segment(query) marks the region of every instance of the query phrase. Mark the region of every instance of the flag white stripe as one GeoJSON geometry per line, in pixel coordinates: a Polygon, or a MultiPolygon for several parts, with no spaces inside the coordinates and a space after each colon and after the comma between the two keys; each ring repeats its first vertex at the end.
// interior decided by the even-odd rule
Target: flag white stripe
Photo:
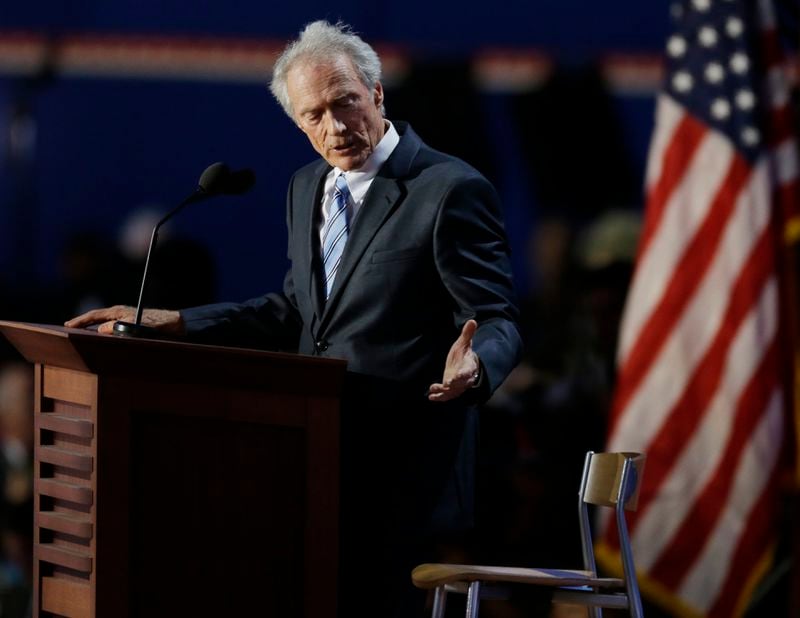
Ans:
{"type": "MultiPolygon", "coordinates": [[[[770,204],[764,193],[770,187],[766,165],[762,160],[751,176],[744,190],[737,199],[731,218],[726,226],[718,248],[701,283],[676,324],[651,368],[631,398],[609,442],[611,450],[624,449],[647,450],[651,441],[666,420],[666,416],[681,396],[695,369],[718,330],[728,302],[730,290],[743,267],[759,234],[769,224],[770,204]]],[[[640,303],[638,297],[632,293],[628,306],[640,303]]]]}
{"type": "Polygon", "coordinates": [[[798,161],[797,144],[792,136],[780,142],[773,150],[772,154],[774,166],[775,179],[776,185],[786,185],[797,179],[798,175],[798,161]]]}
{"type": "Polygon", "coordinates": [[[775,110],[780,110],[789,104],[790,100],[790,93],[783,68],[782,66],[776,66],[768,70],[766,76],[766,90],[770,106],[775,110]]]}
{"type": "Polygon", "coordinates": [[[708,539],[702,553],[680,586],[679,596],[703,611],[708,611],[716,600],[729,570],[722,565],[729,566],[738,542],[744,536],[747,519],[774,472],[783,438],[783,400],[779,387],[773,393],[767,409],[756,430],[749,441],[738,464],[731,493],[722,515],[708,539]]]}
{"type": "Polygon", "coordinates": [[[705,218],[720,186],[724,181],[733,157],[730,142],[717,131],[709,131],[698,148],[683,179],[669,198],[658,229],[644,253],[640,256],[629,295],[637,301],[626,303],[619,348],[618,362],[623,365],[647,320],[660,301],[683,253],[705,218]]]}
{"type": "Polygon", "coordinates": [[[653,500],[646,504],[632,538],[637,550],[637,566],[648,571],[669,545],[699,496],[715,473],[732,433],[734,418],[732,412],[760,363],[768,343],[777,335],[778,290],[776,281],[772,278],[764,288],[759,301],[740,328],[727,355],[721,382],[706,411],[697,410],[697,414],[703,414],[702,421],[676,460],[675,466],[653,500]]]}
{"type": "Polygon", "coordinates": [[[645,187],[648,192],[660,176],[663,168],[663,160],[666,149],[673,139],[673,135],[678,125],[685,115],[683,107],[674,101],[671,97],[662,94],[657,97],[656,108],[656,117],[654,135],[650,145],[645,180],[645,187]]]}
{"type": "Polygon", "coordinates": [[[760,29],[765,31],[775,29],[776,25],[776,19],[772,0],[758,0],[757,5],[760,29]]]}

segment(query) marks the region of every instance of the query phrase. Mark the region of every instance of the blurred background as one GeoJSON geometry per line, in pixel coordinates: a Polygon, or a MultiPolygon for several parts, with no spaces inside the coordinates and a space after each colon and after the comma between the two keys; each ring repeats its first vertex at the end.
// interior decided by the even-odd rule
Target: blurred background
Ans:
{"type": "Polygon", "coordinates": [[[477,2],[364,3],[345,0],[334,11],[323,1],[278,7],[263,3],[113,2],[54,2],[4,3],[0,10],[0,134],[3,144],[0,171],[0,274],[15,291],[12,302],[58,288],[62,314],[49,304],[40,318],[25,311],[27,318],[59,321],[82,301],[80,287],[94,277],[115,289],[102,291],[100,302],[136,300],[137,286],[121,285],[119,265],[103,260],[104,273],[88,272],[83,257],[122,247],[124,237],[151,212],[174,205],[193,190],[204,167],[217,160],[255,169],[258,187],[247,198],[202,204],[169,226],[173,235],[200,243],[210,253],[211,264],[195,264],[196,269],[214,268],[214,285],[206,293],[228,299],[243,299],[277,287],[286,268],[284,222],[285,187],[292,172],[316,156],[300,133],[272,100],[266,87],[274,54],[307,22],[320,18],[350,22],[384,57],[388,117],[409,120],[427,142],[466,159],[493,181],[503,196],[521,292],[537,284],[527,267],[529,232],[544,218],[557,218],[578,230],[608,208],[637,209],[659,75],[658,59],[668,27],[668,3],[625,0],[602,6],[583,1],[493,4],[491,12],[477,2]]]}
{"type": "MultiPolygon", "coordinates": [[[[500,561],[507,564],[579,564],[578,535],[572,535],[575,487],[585,450],[603,448],[618,325],[632,266],[643,208],[642,186],[662,69],[661,54],[670,26],[668,0],[593,2],[586,0],[390,2],[360,1],[284,3],[151,0],[32,1],[0,3],[0,318],[56,324],[89,308],[119,303],[135,304],[146,245],[154,220],[194,190],[201,171],[215,160],[256,171],[256,188],[244,198],[222,198],[193,206],[166,226],[156,261],[150,305],[173,308],[220,300],[241,300],[279,288],[287,266],[284,216],[285,190],[292,172],[317,156],[266,90],[272,63],[282,46],[308,22],[322,18],[348,22],[383,56],[387,117],[409,121],[428,144],[467,160],[493,181],[502,197],[524,318],[526,359],[484,413],[481,506],[478,532],[443,549],[443,557],[500,561]],[[553,527],[577,540],[573,546],[553,543],[553,527]]],[[[24,417],[31,412],[29,370],[4,348],[0,397],[5,477],[3,567],[0,584],[22,597],[27,586],[30,491],[24,491],[31,437],[24,417]]],[[[4,596],[3,616],[18,615],[15,593],[4,596]]],[[[516,616],[523,608],[488,609],[496,615],[516,616]]]]}

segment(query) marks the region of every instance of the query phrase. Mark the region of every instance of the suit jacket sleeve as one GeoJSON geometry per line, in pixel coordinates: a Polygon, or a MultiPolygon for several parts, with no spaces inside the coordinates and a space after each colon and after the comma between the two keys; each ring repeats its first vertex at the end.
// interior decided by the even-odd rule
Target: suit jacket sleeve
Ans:
{"type": "Polygon", "coordinates": [[[434,254],[439,273],[454,302],[454,326],[460,329],[468,319],[475,319],[479,325],[473,341],[473,349],[480,358],[484,374],[482,388],[471,397],[484,400],[498,387],[520,359],[522,347],[521,338],[517,327],[518,311],[513,287],[508,244],[503,226],[498,197],[493,187],[486,179],[476,174],[464,181],[455,184],[446,197],[436,222],[434,232],[434,254]]]}
{"type": "Polygon", "coordinates": [[[221,303],[185,309],[180,312],[186,327],[186,334],[192,340],[201,342],[288,351],[295,351],[298,345],[301,323],[294,301],[291,268],[284,279],[283,293],[272,293],[240,303],[221,303]]]}
{"type": "MultiPolygon", "coordinates": [[[[283,291],[279,293],[271,293],[240,303],[220,303],[185,309],[180,312],[186,328],[186,334],[191,340],[211,343],[287,351],[296,351],[302,326],[302,321],[297,307],[291,266],[284,279],[283,291]]],[[[287,227],[291,240],[292,229],[291,190],[287,200],[287,227]]]]}

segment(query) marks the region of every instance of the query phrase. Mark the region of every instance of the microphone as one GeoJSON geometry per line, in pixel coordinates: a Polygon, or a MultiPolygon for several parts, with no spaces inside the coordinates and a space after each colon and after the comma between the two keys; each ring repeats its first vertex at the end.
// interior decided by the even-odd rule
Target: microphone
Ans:
{"type": "Polygon", "coordinates": [[[159,337],[157,329],[141,325],[144,306],[143,302],[145,295],[148,274],[153,250],[157,242],[159,231],[162,225],[183,209],[187,205],[220,195],[240,195],[249,191],[255,183],[255,175],[253,171],[248,169],[233,171],[223,162],[216,162],[206,168],[200,176],[196,190],[158,221],[153,229],[147,254],[137,307],[135,322],[118,321],[114,323],[113,334],[121,336],[146,337],[159,337]]]}

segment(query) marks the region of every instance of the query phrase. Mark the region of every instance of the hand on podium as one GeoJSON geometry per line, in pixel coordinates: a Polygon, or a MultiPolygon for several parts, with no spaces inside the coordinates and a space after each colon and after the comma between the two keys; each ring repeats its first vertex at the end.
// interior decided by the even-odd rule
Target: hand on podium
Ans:
{"type": "MultiPolygon", "coordinates": [[[[120,321],[134,323],[136,316],[136,308],[122,305],[116,305],[111,307],[93,310],[89,311],[66,322],[65,326],[69,328],[83,328],[99,324],[97,331],[101,333],[112,334],[114,323],[120,321]]],[[[152,328],[165,334],[181,335],[186,331],[180,312],[171,310],[145,309],[142,315],[142,325],[152,328]]]]}

